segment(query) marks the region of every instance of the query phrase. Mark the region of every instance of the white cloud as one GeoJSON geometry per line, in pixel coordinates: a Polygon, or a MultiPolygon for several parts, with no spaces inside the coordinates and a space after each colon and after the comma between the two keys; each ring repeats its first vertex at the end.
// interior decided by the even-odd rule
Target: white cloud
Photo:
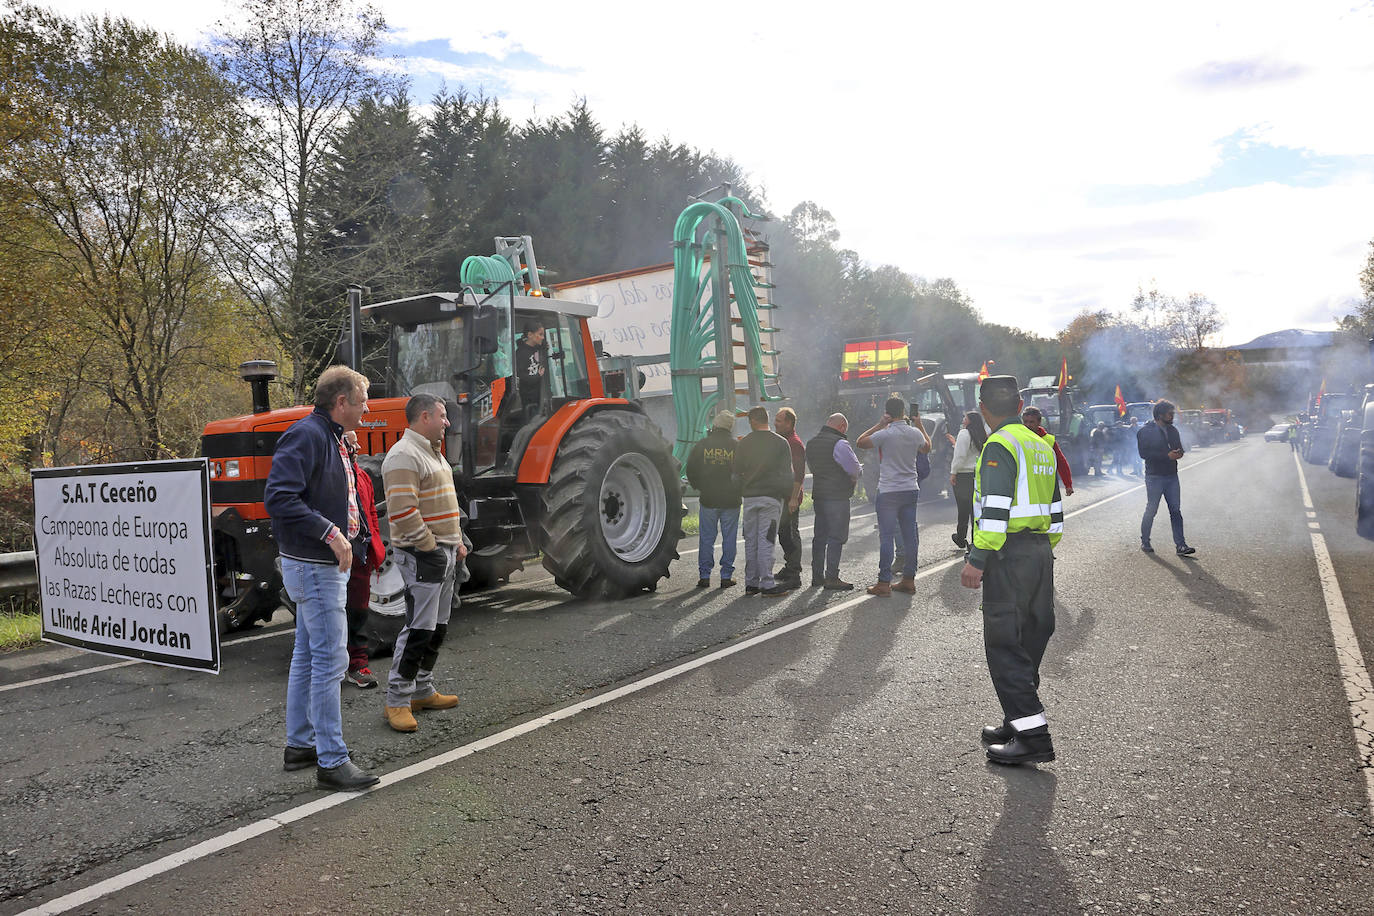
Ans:
{"type": "MultiPolygon", "coordinates": [[[[1374,120],[1362,116],[1374,91],[1374,11],[1339,0],[1226,0],[1205,4],[1172,0],[1132,7],[1098,2],[953,4],[880,2],[859,8],[811,7],[768,0],[745,4],[711,0],[666,9],[618,0],[588,5],[530,0],[520,6],[429,0],[385,0],[380,4],[399,38],[445,43],[460,60],[446,61],[428,44],[411,72],[440,74],[452,84],[495,91],[509,116],[554,115],[582,96],[608,130],[627,124],[735,158],[768,190],[774,211],[785,213],[800,200],[813,199],[836,215],[845,243],[875,262],[889,262],[928,277],[950,276],[971,292],[988,319],[1052,333],[1086,303],[1117,309],[1154,278],[1168,293],[1204,292],[1228,314],[1227,340],[1238,340],[1336,310],[1358,293],[1356,280],[1374,227],[1371,175],[1356,173],[1325,189],[1267,184],[1142,206],[1093,207],[1089,192],[1099,186],[1181,185],[1203,178],[1218,165],[1219,139],[1243,131],[1267,143],[1333,156],[1374,151],[1374,120]]],[[[221,7],[120,0],[117,10],[190,38],[220,15],[221,7]]],[[[89,0],[57,0],[62,9],[90,8],[89,0]]]]}

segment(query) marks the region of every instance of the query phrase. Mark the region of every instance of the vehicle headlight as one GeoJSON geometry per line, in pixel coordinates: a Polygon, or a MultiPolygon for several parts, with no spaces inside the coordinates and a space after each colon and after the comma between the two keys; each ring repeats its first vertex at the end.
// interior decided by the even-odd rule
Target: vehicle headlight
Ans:
{"type": "Polygon", "coordinates": [[[238,460],[231,460],[226,462],[225,467],[225,476],[231,478],[238,478],[240,475],[240,465],[238,460]]]}

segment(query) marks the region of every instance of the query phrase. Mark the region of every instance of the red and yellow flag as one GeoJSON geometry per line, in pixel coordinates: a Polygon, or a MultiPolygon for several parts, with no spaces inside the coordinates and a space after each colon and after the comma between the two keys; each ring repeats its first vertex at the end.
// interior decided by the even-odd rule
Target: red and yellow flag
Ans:
{"type": "Polygon", "coordinates": [[[841,378],[846,381],[876,379],[909,373],[909,347],[907,342],[899,340],[874,340],[847,343],[843,354],[841,378]]]}
{"type": "Polygon", "coordinates": [[[984,361],[978,375],[977,379],[980,385],[982,381],[989,377],[990,374],[988,361],[984,361]]]}
{"type": "Polygon", "coordinates": [[[1120,416],[1125,416],[1127,409],[1127,403],[1124,398],[1119,383],[1115,390],[1115,395],[1114,399],[1120,416]]]}
{"type": "Polygon", "coordinates": [[[1324,377],[1323,379],[1316,398],[1315,407],[1320,407],[1321,402],[1325,392],[1326,383],[1324,377]]]}
{"type": "Polygon", "coordinates": [[[1066,357],[1061,359],[1061,369],[1057,389],[1059,393],[1063,393],[1068,381],[1069,377],[1067,366],[1067,362],[1066,357]]]}

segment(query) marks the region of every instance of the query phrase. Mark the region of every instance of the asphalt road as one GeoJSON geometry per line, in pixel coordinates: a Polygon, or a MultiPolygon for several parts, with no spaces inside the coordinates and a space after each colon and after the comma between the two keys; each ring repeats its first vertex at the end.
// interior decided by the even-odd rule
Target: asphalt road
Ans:
{"type": "MultiPolygon", "coordinates": [[[[80,674],[113,661],[52,646],[0,659],[0,913],[18,912],[57,899],[70,912],[870,913],[1358,913],[1374,911],[1367,766],[1351,716],[1311,532],[1322,533],[1365,660],[1374,641],[1374,545],[1354,537],[1353,483],[1304,465],[1315,516],[1309,520],[1290,450],[1255,439],[1191,453],[1183,462],[1184,511],[1196,560],[1137,550],[1142,492],[1133,478],[1080,481],[1056,564],[1058,629],[1041,673],[1059,760],[1039,767],[1002,768],[985,762],[976,730],[999,717],[983,661],[977,595],[960,588],[949,505],[923,505],[919,593],[887,600],[806,590],[776,601],[693,587],[696,555],[686,555],[657,593],[611,604],[569,601],[533,571],[507,588],[468,600],[446,642],[441,687],[464,697],[456,711],[423,714],[419,733],[399,736],[383,724],[380,691],[345,690],[345,731],[356,760],[389,778],[361,797],[315,791],[312,772],[281,772],[283,682],[291,637],[273,628],[227,643],[220,677],[137,664],[80,674]],[[108,879],[121,886],[85,901],[63,897],[108,879]],[[153,863],[158,874],[129,884],[129,872],[153,863]],[[169,869],[166,857],[188,850],[188,862],[169,869]]],[[[876,538],[869,518],[856,520],[842,574],[864,584],[876,573],[876,538]]],[[[1153,541],[1167,546],[1167,516],[1161,514],[1153,541]]]]}

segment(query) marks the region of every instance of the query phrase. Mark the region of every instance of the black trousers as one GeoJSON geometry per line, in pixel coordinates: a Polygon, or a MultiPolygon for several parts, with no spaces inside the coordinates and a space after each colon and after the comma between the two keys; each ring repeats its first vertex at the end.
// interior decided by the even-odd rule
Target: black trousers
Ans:
{"type": "Polygon", "coordinates": [[[1039,670],[1046,647],[1055,627],[1053,588],[1053,557],[1047,534],[1010,534],[1003,549],[988,557],[982,582],[985,653],[993,685],[1007,722],[1042,713],[1044,708],[1038,696],[1039,670]]]}
{"type": "Polygon", "coordinates": [[[801,560],[802,556],[802,548],[799,529],[799,517],[800,507],[796,510],[789,510],[786,503],[784,503],[778,531],[779,542],[784,554],[784,572],[800,577],[802,570],[801,560]]]}
{"type": "Polygon", "coordinates": [[[975,474],[971,472],[962,472],[955,475],[954,494],[958,513],[957,517],[956,532],[961,539],[965,539],[970,531],[972,518],[975,484],[975,474]]]}

